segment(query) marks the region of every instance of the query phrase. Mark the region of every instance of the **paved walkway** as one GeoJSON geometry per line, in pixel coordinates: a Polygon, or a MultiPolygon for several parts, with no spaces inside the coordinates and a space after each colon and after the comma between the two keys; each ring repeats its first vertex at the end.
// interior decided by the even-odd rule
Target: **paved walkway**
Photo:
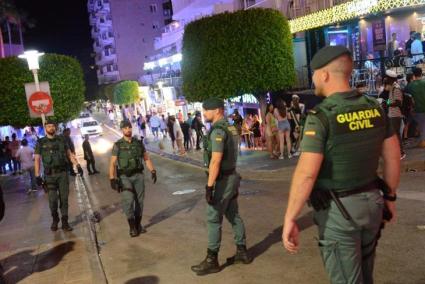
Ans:
{"type": "Polygon", "coordinates": [[[73,180],[70,187],[69,206],[70,223],[75,229],[71,232],[65,232],[60,229],[54,233],[50,231],[51,218],[46,194],[41,190],[27,194],[24,176],[4,176],[0,178],[0,183],[3,189],[6,208],[5,216],[0,225],[0,262],[3,266],[6,283],[56,283],[80,283],[102,283],[102,273],[96,260],[96,251],[89,240],[89,231],[82,214],[78,202],[79,198],[73,180]]]}

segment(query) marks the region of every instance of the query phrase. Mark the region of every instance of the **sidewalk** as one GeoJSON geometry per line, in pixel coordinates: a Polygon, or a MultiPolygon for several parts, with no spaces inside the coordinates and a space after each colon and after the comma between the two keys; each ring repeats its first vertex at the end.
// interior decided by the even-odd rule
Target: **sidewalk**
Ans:
{"type": "Polygon", "coordinates": [[[42,189],[27,195],[23,176],[1,176],[0,183],[3,189],[6,207],[5,216],[0,225],[0,261],[3,267],[6,283],[56,283],[80,283],[99,283],[98,268],[90,244],[87,227],[84,222],[78,204],[74,182],[74,178],[70,178],[69,215],[71,226],[75,229],[71,232],[65,232],[60,229],[52,233],[50,229],[51,219],[47,196],[42,189]]]}
{"type": "MultiPolygon", "coordinates": [[[[263,180],[281,180],[286,178],[291,175],[298,161],[297,156],[291,159],[279,160],[270,160],[268,152],[264,151],[246,149],[242,148],[241,154],[238,159],[238,170],[242,176],[250,177],[250,179],[263,180]]],[[[184,156],[180,156],[174,153],[169,138],[155,140],[148,130],[147,136],[149,136],[144,140],[147,150],[160,156],[187,163],[203,168],[203,151],[190,150],[184,156]]],[[[421,148],[415,148],[415,139],[410,139],[408,145],[405,146],[406,158],[402,161],[401,168],[401,172],[417,171],[421,171],[425,170],[425,149],[421,148]]],[[[104,122],[106,127],[113,128],[117,134],[121,135],[118,124],[112,125],[107,119],[105,113],[94,113],[94,116],[100,121],[104,122]]],[[[133,131],[135,135],[140,135],[136,126],[133,131]]]]}

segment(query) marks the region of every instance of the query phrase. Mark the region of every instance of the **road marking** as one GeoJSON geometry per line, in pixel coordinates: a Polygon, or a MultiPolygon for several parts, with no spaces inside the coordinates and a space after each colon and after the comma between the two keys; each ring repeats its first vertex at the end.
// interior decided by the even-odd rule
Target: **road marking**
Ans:
{"type": "Polygon", "coordinates": [[[96,278],[104,283],[108,283],[108,282],[104,268],[103,263],[100,257],[100,245],[102,244],[98,237],[100,232],[100,228],[99,223],[95,222],[96,216],[93,211],[89,197],[87,191],[84,178],[79,175],[77,175],[75,179],[75,187],[77,194],[77,201],[82,215],[82,219],[86,226],[82,226],[88,235],[89,242],[91,246],[88,247],[89,250],[93,255],[92,261],[94,261],[96,266],[96,278]]]}
{"type": "Polygon", "coordinates": [[[196,191],[196,189],[185,189],[187,190],[176,191],[171,194],[175,195],[180,195],[192,193],[196,191]]]}

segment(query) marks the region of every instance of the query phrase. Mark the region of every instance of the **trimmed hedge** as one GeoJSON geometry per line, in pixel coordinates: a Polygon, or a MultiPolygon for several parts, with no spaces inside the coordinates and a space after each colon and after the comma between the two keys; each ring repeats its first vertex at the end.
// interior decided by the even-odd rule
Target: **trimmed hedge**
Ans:
{"type": "Polygon", "coordinates": [[[267,9],[252,9],[231,13],[224,13],[201,19],[190,23],[185,29],[183,40],[183,56],[182,67],[183,91],[186,98],[191,101],[201,101],[208,97],[230,98],[245,93],[253,93],[257,96],[261,93],[291,88],[295,81],[295,74],[292,45],[292,37],[287,20],[277,10],[267,9]]]}
{"type": "MultiPolygon", "coordinates": [[[[39,81],[48,81],[50,86],[51,95],[53,100],[54,114],[54,119],[59,122],[63,122],[68,121],[78,116],[82,108],[84,100],[85,85],[83,77],[83,73],[79,62],[73,58],[68,56],[53,54],[46,54],[40,58],[39,81]]],[[[31,71],[29,71],[25,60],[14,57],[0,59],[0,97],[2,104],[0,115],[0,125],[11,125],[15,127],[23,127],[29,125],[41,125],[41,119],[33,119],[29,117],[29,111],[27,105],[24,84],[34,81],[31,71]]]]}
{"type": "MultiPolygon", "coordinates": [[[[139,87],[138,82],[134,81],[130,81],[129,80],[125,81],[122,81],[117,83],[107,88],[112,88],[113,90],[113,103],[118,105],[131,104],[137,102],[139,99],[139,87]]],[[[107,90],[106,94],[108,94],[110,90],[107,90]]]]}

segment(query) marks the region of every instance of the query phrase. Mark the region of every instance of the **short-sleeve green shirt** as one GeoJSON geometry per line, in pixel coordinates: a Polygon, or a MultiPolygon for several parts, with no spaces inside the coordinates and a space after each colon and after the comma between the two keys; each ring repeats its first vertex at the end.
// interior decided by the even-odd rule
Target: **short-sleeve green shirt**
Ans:
{"type": "Polygon", "coordinates": [[[304,128],[303,138],[301,142],[301,151],[303,152],[324,153],[324,149],[326,142],[327,135],[327,131],[323,124],[317,116],[309,114],[307,117],[304,128]]]}
{"type": "Polygon", "coordinates": [[[226,134],[224,130],[216,128],[216,129],[213,130],[210,136],[212,151],[213,152],[218,152],[223,153],[224,151],[225,144],[226,138],[226,134]]]}

